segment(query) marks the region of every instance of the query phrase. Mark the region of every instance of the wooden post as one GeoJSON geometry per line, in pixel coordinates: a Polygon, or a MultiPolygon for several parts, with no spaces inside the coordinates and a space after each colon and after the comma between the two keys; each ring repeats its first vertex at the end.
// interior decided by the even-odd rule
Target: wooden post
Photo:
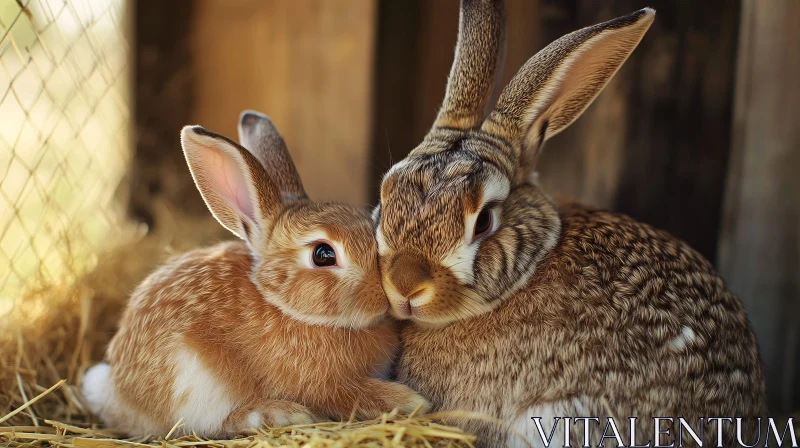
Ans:
{"type": "Polygon", "coordinates": [[[733,149],[727,185],[718,259],[721,273],[732,289],[743,301],[758,337],[767,377],[768,395],[772,409],[781,412],[796,411],[800,406],[800,291],[800,125],[800,90],[796,87],[800,76],[800,3],[795,0],[744,0],[742,5],[734,115],[733,149]]]}
{"type": "Polygon", "coordinates": [[[135,13],[135,87],[133,91],[135,102],[136,143],[131,173],[131,189],[130,214],[133,219],[147,224],[152,232],[167,224],[171,218],[163,216],[161,202],[172,205],[179,204],[181,212],[196,216],[210,216],[206,207],[193,182],[180,147],[180,128],[189,123],[194,100],[193,65],[189,35],[189,27],[194,8],[191,0],[178,0],[167,2],[160,0],[137,0],[134,5],[135,13]]]}
{"type": "Polygon", "coordinates": [[[366,202],[368,181],[374,34],[376,17],[376,0],[359,0],[344,2],[333,0],[243,0],[227,1],[204,0],[194,2],[193,37],[196,91],[193,121],[235,139],[238,114],[245,109],[256,109],[269,115],[285,139],[308,193],[313,199],[340,200],[360,205],[366,202]]]}

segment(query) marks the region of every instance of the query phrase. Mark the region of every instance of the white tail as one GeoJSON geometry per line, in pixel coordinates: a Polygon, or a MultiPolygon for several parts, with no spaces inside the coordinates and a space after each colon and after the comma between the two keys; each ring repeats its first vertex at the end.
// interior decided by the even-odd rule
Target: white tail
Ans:
{"type": "Polygon", "coordinates": [[[110,400],[114,394],[114,390],[111,378],[111,366],[106,363],[101,363],[89,368],[84,374],[82,386],[82,394],[93,413],[97,415],[102,415],[101,410],[109,406],[110,400]]]}

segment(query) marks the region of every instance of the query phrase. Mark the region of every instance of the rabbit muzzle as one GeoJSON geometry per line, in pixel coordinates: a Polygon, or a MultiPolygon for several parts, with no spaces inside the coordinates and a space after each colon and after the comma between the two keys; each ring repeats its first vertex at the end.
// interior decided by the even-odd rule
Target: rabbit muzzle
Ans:
{"type": "Polygon", "coordinates": [[[394,257],[385,277],[384,285],[394,315],[399,318],[404,319],[410,318],[423,306],[433,298],[435,289],[433,283],[430,263],[423,257],[418,255],[405,253],[394,257]]]}

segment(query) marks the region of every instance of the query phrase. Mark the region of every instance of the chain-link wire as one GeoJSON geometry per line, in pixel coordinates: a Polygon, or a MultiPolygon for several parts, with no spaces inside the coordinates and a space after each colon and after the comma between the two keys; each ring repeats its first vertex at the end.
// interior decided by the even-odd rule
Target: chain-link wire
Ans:
{"type": "Polygon", "coordinates": [[[0,0],[0,166],[0,321],[19,307],[23,293],[36,286],[68,281],[92,268],[98,253],[114,241],[123,218],[123,206],[117,198],[123,186],[130,155],[128,123],[130,118],[129,81],[129,46],[125,24],[126,0],[0,0]]]}

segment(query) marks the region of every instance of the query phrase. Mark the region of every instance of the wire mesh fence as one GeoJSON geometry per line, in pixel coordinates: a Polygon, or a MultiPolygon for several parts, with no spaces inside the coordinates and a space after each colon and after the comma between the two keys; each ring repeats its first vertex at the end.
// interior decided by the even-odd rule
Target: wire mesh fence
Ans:
{"type": "Polygon", "coordinates": [[[0,0],[0,173],[0,322],[15,314],[26,316],[45,304],[19,306],[26,291],[39,286],[69,281],[94,266],[97,254],[115,240],[121,226],[124,210],[125,180],[130,157],[129,124],[130,115],[129,84],[129,44],[126,29],[126,5],[124,0],[0,0]]]}

